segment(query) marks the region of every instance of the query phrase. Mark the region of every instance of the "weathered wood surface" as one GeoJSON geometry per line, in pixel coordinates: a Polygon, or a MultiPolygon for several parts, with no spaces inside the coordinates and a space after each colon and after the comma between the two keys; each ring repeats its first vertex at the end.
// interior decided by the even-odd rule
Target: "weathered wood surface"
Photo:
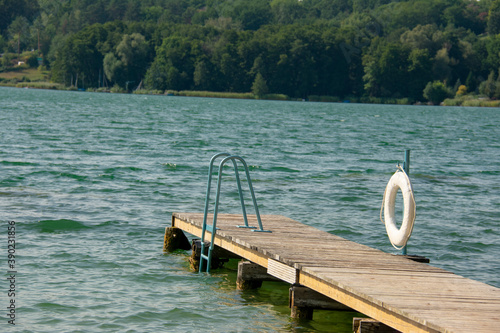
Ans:
{"type": "MultiPolygon", "coordinates": [[[[221,214],[218,217],[215,244],[244,258],[267,268],[269,258],[297,269],[297,283],[312,289],[385,324],[403,332],[500,332],[500,289],[495,287],[459,276],[445,270],[388,254],[364,245],[358,244],[279,215],[261,215],[264,228],[273,233],[259,233],[235,227],[244,223],[241,215],[221,214]]],[[[172,225],[201,238],[203,213],[173,213],[172,225]]],[[[249,216],[249,225],[257,225],[255,216],[249,216]]],[[[210,223],[213,217],[209,216],[210,223]]]]}
{"type": "Polygon", "coordinates": [[[178,249],[188,250],[191,249],[191,245],[182,230],[178,228],[172,227],[167,227],[165,231],[163,251],[168,252],[172,252],[178,249]]]}

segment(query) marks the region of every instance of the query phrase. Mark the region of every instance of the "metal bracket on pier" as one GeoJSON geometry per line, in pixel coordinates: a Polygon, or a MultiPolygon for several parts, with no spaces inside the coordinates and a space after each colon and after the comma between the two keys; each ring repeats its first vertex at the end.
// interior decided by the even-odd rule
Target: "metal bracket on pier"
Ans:
{"type": "Polygon", "coordinates": [[[255,232],[272,232],[268,230],[264,230],[260,216],[247,164],[241,157],[227,153],[218,153],[211,158],[209,168],[207,190],[205,202],[204,214],[201,241],[202,247],[200,257],[200,273],[202,270],[202,266],[203,260],[207,260],[206,271],[209,272],[210,268],[211,255],[213,250],[215,235],[217,230],[216,225],[219,206],[222,175],[223,165],[229,161],[233,163],[242,211],[244,222],[244,226],[236,226],[240,228],[248,228],[255,232]],[[238,161],[243,165],[245,172],[247,181],[252,198],[255,212],[259,227],[259,230],[257,227],[249,226],[238,169],[238,161]],[[207,219],[211,187],[214,160],[220,157],[224,157],[219,165],[217,187],[213,220],[212,226],[207,224],[207,219]],[[211,232],[211,240],[207,255],[205,253],[205,232],[207,231],[211,232]]]}

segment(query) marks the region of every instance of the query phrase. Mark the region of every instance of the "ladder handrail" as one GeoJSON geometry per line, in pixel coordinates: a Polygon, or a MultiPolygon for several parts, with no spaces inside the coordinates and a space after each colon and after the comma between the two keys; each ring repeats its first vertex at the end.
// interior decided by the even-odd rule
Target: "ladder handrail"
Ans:
{"type": "MultiPolygon", "coordinates": [[[[211,188],[211,184],[213,169],[213,164],[215,160],[219,157],[224,156],[231,156],[231,154],[223,152],[216,154],[211,158],[209,168],[208,178],[207,191],[205,203],[204,214],[203,226],[205,227],[208,212],[209,200],[211,188]]],[[[245,224],[246,227],[248,227],[248,223],[244,201],[243,195],[240,182],[239,174],[236,162],[233,158],[233,164],[235,171],[235,173],[238,189],[240,200],[242,207],[245,224]]],[[[219,175],[221,172],[221,165],[219,168],[219,175]]],[[[255,207],[255,201],[254,204],[255,207]]]]}
{"type": "MultiPolygon", "coordinates": [[[[222,173],[222,169],[224,165],[228,160],[232,160],[235,166],[235,172],[238,176],[237,166],[235,160],[239,160],[243,165],[245,169],[246,176],[253,202],[255,211],[259,226],[261,231],[263,231],[262,222],[261,223],[260,215],[253,188],[247,165],[243,158],[236,155],[232,155],[225,158],[220,162],[217,188],[215,205],[214,214],[214,223],[216,222],[218,211],[222,173]]],[[[243,215],[245,222],[245,227],[253,228],[248,226],[248,222],[244,205],[243,199],[241,196],[241,201],[242,205],[243,215]]],[[[239,183],[239,179],[237,179],[238,185],[241,190],[241,184],[239,183]]]]}
{"type": "Polygon", "coordinates": [[[213,156],[210,161],[206,198],[205,203],[203,223],[201,239],[201,248],[199,272],[202,272],[203,259],[207,260],[207,266],[206,271],[209,273],[211,261],[211,253],[214,247],[214,241],[217,228],[216,227],[220,198],[220,194],[222,175],[224,164],[231,160],[234,167],[236,179],[242,210],[245,225],[237,227],[255,229],[251,231],[266,232],[272,232],[263,229],[262,223],[249,172],[248,167],[244,159],[239,156],[226,153],[218,153],[213,156]],[[259,229],[255,230],[256,227],[249,227],[245,206],[238,169],[237,161],[241,162],[245,170],[247,181],[252,198],[257,219],[259,225],[259,229]],[[225,156],[219,165],[217,185],[213,222],[211,226],[207,226],[207,220],[213,168],[214,161],[221,156],[225,156]],[[204,254],[205,250],[205,232],[210,228],[211,236],[211,240],[207,255],[204,254]]]}

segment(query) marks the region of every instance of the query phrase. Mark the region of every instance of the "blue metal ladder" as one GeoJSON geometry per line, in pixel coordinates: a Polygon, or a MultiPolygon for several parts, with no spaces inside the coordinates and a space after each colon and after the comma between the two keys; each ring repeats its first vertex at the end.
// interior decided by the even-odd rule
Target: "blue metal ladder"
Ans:
{"type": "Polygon", "coordinates": [[[214,248],[214,241],[217,228],[216,225],[219,206],[222,174],[223,167],[228,161],[232,161],[234,167],[237,186],[245,225],[236,227],[243,228],[248,228],[255,232],[272,232],[263,228],[251,180],[247,164],[241,157],[227,153],[218,153],[211,158],[209,168],[207,190],[205,202],[204,214],[201,241],[201,246],[199,272],[202,272],[204,259],[206,262],[206,273],[210,271],[212,252],[214,248]],[[240,180],[237,161],[241,162],[244,167],[249,188],[251,194],[259,228],[249,226],[247,216],[240,180]],[[214,212],[213,221],[212,225],[207,224],[207,219],[209,204],[213,167],[214,161],[220,157],[224,157],[219,165],[217,187],[214,212]],[[206,231],[211,232],[211,239],[207,254],[205,254],[205,235],[206,231]]]}

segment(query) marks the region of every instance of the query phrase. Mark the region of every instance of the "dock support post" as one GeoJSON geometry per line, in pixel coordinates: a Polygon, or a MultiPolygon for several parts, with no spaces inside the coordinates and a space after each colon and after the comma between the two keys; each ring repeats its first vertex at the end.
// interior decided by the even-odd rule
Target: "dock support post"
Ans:
{"type": "Polygon", "coordinates": [[[166,227],[165,232],[164,239],[163,252],[172,252],[178,249],[187,250],[192,249],[189,241],[182,230],[176,227],[166,227]]]}
{"type": "Polygon", "coordinates": [[[296,285],[291,285],[289,292],[290,297],[289,304],[291,311],[291,317],[299,319],[312,319],[314,309],[319,309],[339,311],[355,311],[350,308],[324,295],[304,286],[296,285]]]}
{"type": "Polygon", "coordinates": [[[263,282],[262,277],[263,275],[267,275],[267,270],[263,267],[260,266],[260,265],[245,261],[240,261],[238,265],[237,281],[236,282],[238,290],[243,290],[256,289],[261,287],[263,282]]]}
{"type": "Polygon", "coordinates": [[[282,281],[268,274],[266,268],[254,263],[247,261],[241,261],[238,263],[237,286],[237,290],[243,290],[256,289],[261,287],[263,281],[282,281]]]}
{"type": "MultiPolygon", "coordinates": [[[[212,254],[211,269],[215,269],[223,267],[224,263],[228,262],[230,258],[231,259],[240,259],[241,257],[225,249],[215,245],[212,254]]],[[[198,271],[199,269],[201,249],[201,240],[195,239],[190,246],[192,253],[190,259],[189,259],[192,269],[198,271]]],[[[205,244],[205,250],[210,246],[210,242],[206,241],[205,244]]],[[[205,266],[206,261],[204,261],[205,266]]]]}
{"type": "Polygon", "coordinates": [[[311,308],[303,307],[291,306],[291,317],[295,319],[301,319],[312,320],[313,318],[313,309],[311,308]]]}
{"type": "MultiPolygon", "coordinates": [[[[192,245],[192,253],[189,259],[190,264],[192,269],[199,272],[200,259],[201,249],[201,240],[193,240],[192,245]]],[[[215,252],[216,252],[214,247],[214,253],[213,252],[210,268],[213,269],[221,268],[224,263],[228,261],[227,259],[221,259],[215,252]]],[[[210,242],[205,242],[205,249],[208,249],[210,242]]],[[[202,270],[206,270],[206,267],[203,267],[202,270]]],[[[206,266],[206,260],[203,265],[206,266]]]]}
{"type": "Polygon", "coordinates": [[[353,332],[356,333],[400,333],[400,331],[394,329],[376,320],[369,318],[353,318],[353,332]]]}

